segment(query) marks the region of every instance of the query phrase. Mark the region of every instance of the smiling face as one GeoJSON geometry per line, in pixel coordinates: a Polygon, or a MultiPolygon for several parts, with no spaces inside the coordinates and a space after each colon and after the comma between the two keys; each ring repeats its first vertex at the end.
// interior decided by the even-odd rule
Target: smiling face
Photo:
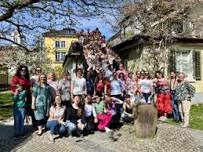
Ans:
{"type": "Polygon", "coordinates": [[[43,75],[40,75],[39,79],[40,83],[45,84],[47,80],[47,79],[46,75],[42,74],[43,75]]]}
{"type": "Polygon", "coordinates": [[[20,70],[20,74],[23,76],[25,76],[27,71],[25,67],[24,67],[20,70]]]}
{"type": "Polygon", "coordinates": [[[50,73],[50,80],[54,81],[56,76],[55,77],[55,73],[50,73]]]}
{"type": "Polygon", "coordinates": [[[79,96],[75,96],[73,100],[73,102],[75,105],[79,105],[80,101],[80,97],[79,96]]]}
{"type": "Polygon", "coordinates": [[[178,81],[181,82],[185,80],[185,74],[184,73],[180,73],[178,76],[178,81]]]}
{"type": "Polygon", "coordinates": [[[37,75],[40,75],[42,71],[41,68],[36,68],[36,70],[35,71],[37,75]]]}
{"type": "Polygon", "coordinates": [[[120,64],[119,67],[120,70],[123,70],[124,69],[123,64],[120,64]]]}
{"type": "Polygon", "coordinates": [[[57,105],[61,105],[61,97],[57,95],[55,98],[55,104],[57,105]]]}
{"type": "Polygon", "coordinates": [[[177,75],[173,72],[171,72],[171,77],[173,80],[176,76],[177,75]]]}
{"type": "Polygon", "coordinates": [[[76,77],[81,77],[82,75],[82,71],[79,69],[78,68],[76,75],[78,76],[76,77]]]}

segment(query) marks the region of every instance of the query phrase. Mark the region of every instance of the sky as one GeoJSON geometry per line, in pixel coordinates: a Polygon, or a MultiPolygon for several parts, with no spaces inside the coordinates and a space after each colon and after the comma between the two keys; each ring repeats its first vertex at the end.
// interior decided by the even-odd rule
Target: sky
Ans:
{"type": "Polygon", "coordinates": [[[111,35],[112,37],[114,33],[112,27],[110,25],[100,18],[92,18],[88,20],[86,18],[83,22],[82,20],[83,24],[78,26],[80,28],[85,30],[86,31],[88,29],[90,29],[90,31],[93,30],[98,27],[103,35],[105,35],[107,39],[111,37],[111,35]]]}

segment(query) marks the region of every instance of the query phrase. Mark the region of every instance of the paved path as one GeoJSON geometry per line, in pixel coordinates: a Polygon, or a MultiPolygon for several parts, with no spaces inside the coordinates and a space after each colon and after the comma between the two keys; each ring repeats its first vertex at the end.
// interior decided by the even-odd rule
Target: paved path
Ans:
{"type": "Polygon", "coordinates": [[[120,130],[115,132],[115,134],[118,140],[117,141],[113,141],[109,139],[106,133],[96,132],[95,134],[87,136],[83,138],[69,138],[65,137],[60,139],[57,139],[55,143],[50,143],[48,140],[48,133],[43,134],[41,137],[38,137],[35,132],[32,132],[30,126],[26,126],[26,130],[31,132],[29,135],[17,139],[12,137],[13,133],[12,128],[13,120],[12,119],[0,123],[0,152],[16,151],[19,152],[123,152],[121,151],[130,152],[137,152],[135,151],[144,152],[177,152],[203,152],[203,131],[185,128],[184,129],[177,126],[170,125],[166,124],[158,124],[158,131],[156,137],[151,139],[139,139],[134,136],[134,130],[133,126],[127,125],[123,126],[120,130]]]}

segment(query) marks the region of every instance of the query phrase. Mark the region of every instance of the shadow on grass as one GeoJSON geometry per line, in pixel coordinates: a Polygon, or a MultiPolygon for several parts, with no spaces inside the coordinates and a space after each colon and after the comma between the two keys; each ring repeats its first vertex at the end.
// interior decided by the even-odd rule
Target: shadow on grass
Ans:
{"type": "Polygon", "coordinates": [[[26,143],[30,140],[32,139],[32,135],[33,131],[32,126],[28,125],[29,126],[25,126],[25,130],[26,134],[24,136],[16,138],[14,136],[14,132],[13,125],[8,125],[0,124],[0,152],[4,152],[17,151],[17,149],[26,143]]]}

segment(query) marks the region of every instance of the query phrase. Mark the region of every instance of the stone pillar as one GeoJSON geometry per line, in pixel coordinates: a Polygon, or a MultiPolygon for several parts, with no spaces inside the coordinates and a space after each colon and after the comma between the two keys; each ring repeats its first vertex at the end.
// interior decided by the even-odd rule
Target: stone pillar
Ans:
{"type": "Polygon", "coordinates": [[[142,103],[135,105],[133,111],[134,113],[135,121],[134,119],[135,133],[136,137],[141,138],[147,138],[154,137],[156,133],[157,127],[157,110],[154,104],[143,104],[142,103]]]}

